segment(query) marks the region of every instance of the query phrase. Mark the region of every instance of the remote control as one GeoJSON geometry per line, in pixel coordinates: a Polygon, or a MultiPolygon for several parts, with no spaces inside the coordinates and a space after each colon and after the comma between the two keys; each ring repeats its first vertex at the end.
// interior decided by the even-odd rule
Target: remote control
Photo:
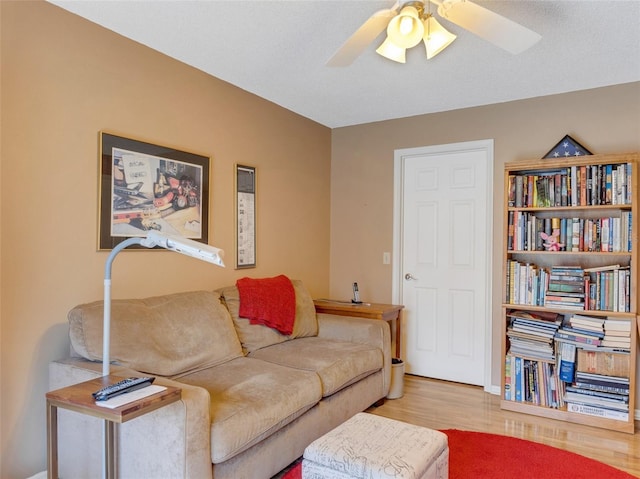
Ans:
{"type": "Polygon", "coordinates": [[[155,379],[154,377],[129,377],[111,385],[105,387],[93,393],[92,396],[98,401],[104,401],[122,394],[143,388],[152,384],[155,379]]]}

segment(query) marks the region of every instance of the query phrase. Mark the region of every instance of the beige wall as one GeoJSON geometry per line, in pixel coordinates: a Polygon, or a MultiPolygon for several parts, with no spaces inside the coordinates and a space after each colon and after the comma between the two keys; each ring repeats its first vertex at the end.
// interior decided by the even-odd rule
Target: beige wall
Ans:
{"type": "Polygon", "coordinates": [[[594,153],[640,151],[640,82],[617,86],[480,107],[337,129],[332,134],[331,202],[331,279],[330,292],[333,297],[349,298],[351,281],[358,281],[362,299],[378,302],[392,302],[392,265],[382,265],[383,252],[393,252],[393,165],[395,149],[419,147],[494,138],[494,215],[493,234],[496,239],[493,250],[493,337],[492,384],[500,385],[500,320],[502,255],[501,242],[503,211],[503,168],[506,161],[540,158],[567,133],[594,153]]]}
{"type": "Polygon", "coordinates": [[[0,475],[4,479],[23,478],[45,468],[45,402],[49,361],[66,356],[68,348],[66,312],[76,304],[101,298],[106,252],[96,252],[98,180],[98,132],[103,129],[213,157],[212,192],[210,203],[210,243],[227,250],[227,269],[221,269],[173,253],[145,251],[120,253],[113,267],[113,297],[135,297],[196,289],[211,289],[233,283],[241,276],[272,276],[280,273],[302,279],[315,296],[327,295],[329,279],[330,130],[44,2],[0,2],[2,42],[1,245],[1,426],[2,461],[0,475]],[[258,268],[234,271],[233,175],[235,162],[258,167],[258,268]]]}

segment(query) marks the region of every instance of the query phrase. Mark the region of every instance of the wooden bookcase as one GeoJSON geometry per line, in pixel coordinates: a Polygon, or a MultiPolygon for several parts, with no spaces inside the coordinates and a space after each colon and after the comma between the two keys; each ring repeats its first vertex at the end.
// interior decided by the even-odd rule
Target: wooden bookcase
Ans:
{"type": "MultiPolygon", "coordinates": [[[[504,179],[505,189],[503,247],[502,339],[501,343],[502,363],[501,408],[508,410],[630,433],[634,433],[634,417],[636,393],[636,367],[638,304],[638,235],[639,231],[638,202],[640,153],[627,153],[512,162],[505,164],[504,179]],[[509,353],[511,343],[507,333],[513,312],[546,314],[550,312],[562,314],[566,320],[573,314],[626,320],[630,322],[629,407],[628,419],[615,419],[568,411],[566,404],[539,405],[541,401],[529,401],[522,398],[515,400],[514,382],[511,376],[513,362],[508,360],[514,355],[509,353]],[[626,289],[627,303],[614,306],[617,311],[599,309],[582,311],[549,304],[540,290],[545,286],[532,287],[530,283],[517,283],[528,291],[514,294],[514,262],[521,271],[527,265],[535,265],[536,271],[547,271],[560,266],[588,269],[617,264],[630,271],[626,289]],[[603,251],[601,246],[589,248],[580,243],[577,251],[547,251],[540,246],[538,230],[533,227],[520,229],[520,237],[514,232],[516,219],[530,219],[536,217],[538,226],[549,225],[566,227],[567,223],[583,221],[595,235],[596,227],[590,227],[595,222],[604,226],[603,218],[630,218],[630,226],[623,226],[625,247],[616,244],[615,251],[603,251]],[[625,165],[612,186],[617,187],[626,171],[626,178],[616,190],[622,194],[611,201],[616,204],[599,204],[607,195],[598,188],[606,185],[606,165],[625,165]],[[515,199],[516,189],[519,193],[534,192],[522,201],[515,199]],[[553,182],[546,177],[546,186],[541,177],[554,176],[553,182]],[[519,184],[518,176],[524,178],[524,184],[519,184]],[[566,178],[569,178],[569,190],[566,190],[566,178]]],[[[558,375],[559,367],[553,359],[540,360],[545,368],[558,375]]],[[[539,388],[547,388],[554,389],[548,383],[539,388]]],[[[559,344],[554,341],[552,345],[556,348],[559,344]]],[[[518,353],[520,357],[527,359],[524,354],[518,353]]]]}

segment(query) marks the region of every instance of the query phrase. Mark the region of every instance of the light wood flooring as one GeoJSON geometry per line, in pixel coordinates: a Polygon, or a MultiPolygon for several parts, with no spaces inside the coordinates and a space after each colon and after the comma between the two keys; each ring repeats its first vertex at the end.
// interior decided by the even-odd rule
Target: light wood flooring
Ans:
{"type": "Polygon", "coordinates": [[[483,388],[405,375],[404,394],[400,399],[387,400],[383,406],[368,409],[371,413],[434,429],[460,429],[500,434],[538,442],[563,449],[589,457],[630,473],[636,477],[640,477],[640,428],[637,421],[635,435],[575,424],[508,411],[501,410],[499,406],[499,396],[484,392],[483,388]]]}

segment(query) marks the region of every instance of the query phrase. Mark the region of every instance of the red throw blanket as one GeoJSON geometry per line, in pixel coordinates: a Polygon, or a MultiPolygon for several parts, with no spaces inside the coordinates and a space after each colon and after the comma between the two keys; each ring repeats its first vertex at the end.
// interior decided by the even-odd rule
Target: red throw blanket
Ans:
{"type": "Polygon", "coordinates": [[[244,278],[237,280],[236,284],[239,290],[240,302],[239,316],[248,318],[252,324],[262,324],[277,330],[282,334],[289,335],[293,332],[295,317],[295,292],[291,280],[283,274],[277,277],[260,279],[244,278]]]}

